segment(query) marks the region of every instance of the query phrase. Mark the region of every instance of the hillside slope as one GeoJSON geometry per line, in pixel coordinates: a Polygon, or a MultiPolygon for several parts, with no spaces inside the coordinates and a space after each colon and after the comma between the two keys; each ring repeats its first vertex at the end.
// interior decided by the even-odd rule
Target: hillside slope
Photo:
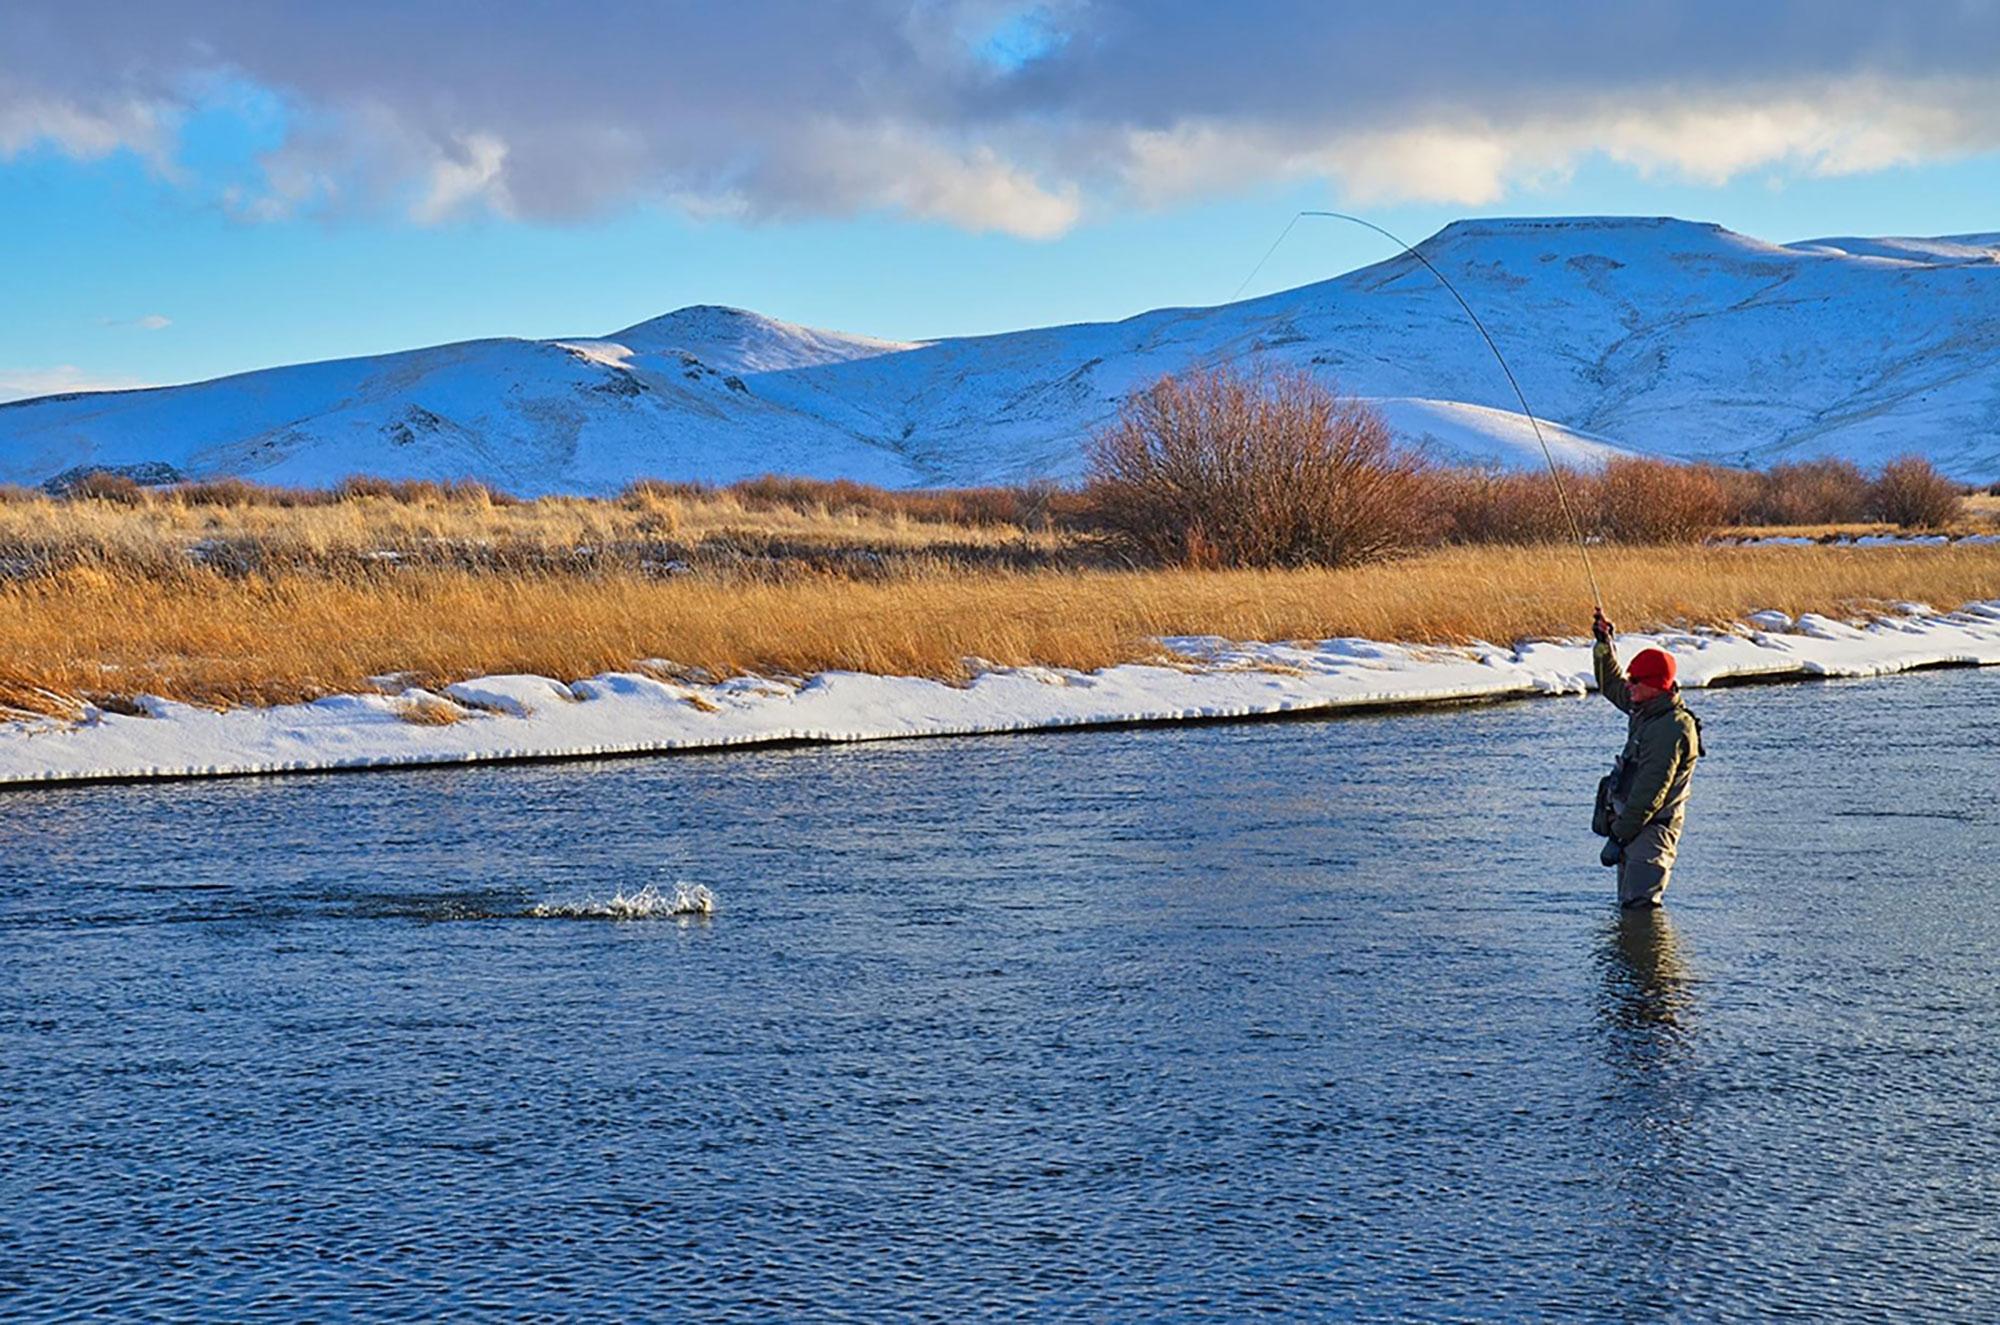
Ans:
{"type": "MultiPolygon", "coordinates": [[[[1249,359],[1310,369],[1380,404],[1397,430],[1453,459],[1526,465],[1540,458],[1504,377],[1451,298],[1415,260],[1401,256],[1331,280],[1217,308],[1163,309],[1123,320],[923,343],[887,342],[798,327],[730,308],[687,308],[601,338],[475,341],[376,357],[278,368],[175,388],[43,398],[0,406],[0,481],[32,483],[80,466],[162,463],[190,476],[232,474],[281,483],[325,483],[356,472],[415,477],[477,477],[518,492],[605,492],[637,476],[723,480],[766,471],[849,477],[898,487],[1073,477],[1082,467],[1082,442],[1134,389],[1190,364],[1249,359]]],[[[1752,464],[1834,454],[1869,464],[1915,449],[1964,480],[2000,478],[2000,236],[1817,240],[1779,247],[1705,224],[1646,218],[1476,220],[1450,225],[1422,246],[1486,321],[1563,456],[1585,463],[1624,451],[1752,464]]]]}

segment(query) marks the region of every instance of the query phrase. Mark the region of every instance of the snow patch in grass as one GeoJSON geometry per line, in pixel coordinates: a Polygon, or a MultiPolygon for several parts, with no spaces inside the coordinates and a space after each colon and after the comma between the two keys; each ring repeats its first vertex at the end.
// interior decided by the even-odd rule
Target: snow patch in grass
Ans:
{"type": "Polygon", "coordinates": [[[542,676],[511,674],[485,677],[448,686],[443,693],[454,701],[469,708],[515,717],[530,717],[543,705],[555,703],[574,703],[578,697],[567,687],[542,676]]]}

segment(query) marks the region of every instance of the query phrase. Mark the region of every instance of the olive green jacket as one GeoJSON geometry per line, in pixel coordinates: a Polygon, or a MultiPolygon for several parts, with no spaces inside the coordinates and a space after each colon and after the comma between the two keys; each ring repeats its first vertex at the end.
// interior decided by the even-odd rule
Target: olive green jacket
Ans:
{"type": "Polygon", "coordinates": [[[1594,651],[1596,677],[1603,696],[1629,716],[1628,739],[1622,756],[1626,764],[1624,803],[1612,825],[1612,836],[1628,844],[1650,823],[1674,818],[1683,813],[1696,763],[1702,753],[1699,723],[1683,704],[1678,687],[1634,707],[1629,684],[1610,644],[1599,642],[1594,651]]]}

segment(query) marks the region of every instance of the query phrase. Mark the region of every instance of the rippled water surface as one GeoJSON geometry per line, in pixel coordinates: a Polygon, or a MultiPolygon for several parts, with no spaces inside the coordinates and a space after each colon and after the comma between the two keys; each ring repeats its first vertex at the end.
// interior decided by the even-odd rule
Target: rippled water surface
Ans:
{"type": "Polygon", "coordinates": [[[1587,796],[1623,729],[1607,705],[1578,699],[1353,720],[1094,732],[636,761],[41,791],[0,796],[0,1316],[741,1318],[942,1315],[1226,1316],[2000,1318],[1999,673],[1698,694],[1710,743],[1667,912],[1621,923],[1587,828],[1587,796]],[[713,914],[672,901],[708,888],[713,914]]]}

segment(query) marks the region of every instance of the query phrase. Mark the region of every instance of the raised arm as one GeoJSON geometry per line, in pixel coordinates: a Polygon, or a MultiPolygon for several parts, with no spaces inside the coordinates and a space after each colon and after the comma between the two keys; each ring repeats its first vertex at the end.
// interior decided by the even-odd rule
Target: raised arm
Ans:
{"type": "Polygon", "coordinates": [[[1594,617],[1592,629],[1596,642],[1592,653],[1597,683],[1603,696],[1622,712],[1631,713],[1632,704],[1628,682],[1618,661],[1612,643],[1613,628],[1600,611],[1594,617]]]}

